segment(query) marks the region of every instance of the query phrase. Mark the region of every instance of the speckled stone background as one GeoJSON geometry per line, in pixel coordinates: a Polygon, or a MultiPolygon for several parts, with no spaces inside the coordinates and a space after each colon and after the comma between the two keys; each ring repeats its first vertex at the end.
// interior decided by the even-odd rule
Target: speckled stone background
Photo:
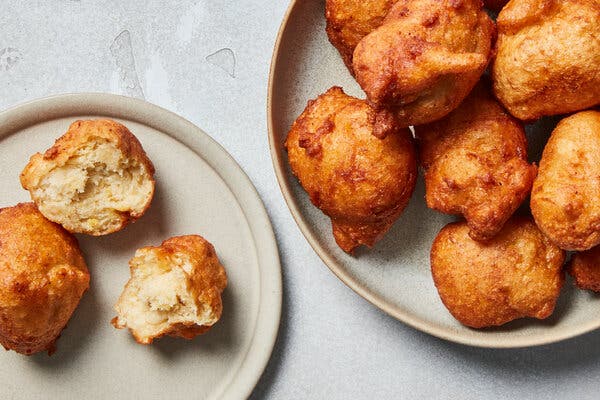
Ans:
{"type": "Polygon", "coordinates": [[[252,397],[256,399],[346,399],[451,398],[600,399],[600,331],[557,344],[520,350],[491,350],[472,348],[445,342],[414,330],[387,316],[356,295],[329,272],[304,239],[293,221],[280,193],[272,168],[268,147],[265,109],[269,63],[277,31],[288,2],[284,0],[118,1],[66,0],[0,0],[0,110],[36,98],[59,93],[93,91],[117,93],[145,99],[182,115],[209,133],[233,155],[254,182],[270,214],[280,247],[284,284],[283,312],[279,338],[270,362],[252,397]]]}

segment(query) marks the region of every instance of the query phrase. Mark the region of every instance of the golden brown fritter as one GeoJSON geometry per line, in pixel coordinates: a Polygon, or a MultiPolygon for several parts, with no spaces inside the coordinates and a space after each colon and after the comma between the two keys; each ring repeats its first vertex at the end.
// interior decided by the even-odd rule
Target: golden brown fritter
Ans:
{"type": "Polygon", "coordinates": [[[391,108],[397,113],[401,126],[425,124],[441,118],[457,107],[475,85],[484,71],[491,56],[491,45],[494,28],[493,22],[483,10],[481,0],[400,0],[394,4],[381,26],[362,39],[354,51],[353,66],[357,80],[371,102],[379,108],[391,108]]]}
{"type": "Polygon", "coordinates": [[[527,146],[524,128],[521,123],[509,116],[490,94],[487,85],[480,83],[459,107],[443,119],[427,125],[414,127],[419,141],[420,159],[425,170],[426,198],[428,207],[449,214],[463,214],[468,224],[471,237],[476,240],[487,240],[494,236],[529,194],[536,171],[536,167],[527,163],[527,146]]]}
{"type": "Polygon", "coordinates": [[[56,140],[55,144],[43,154],[35,153],[20,175],[22,187],[29,191],[32,199],[45,217],[61,225],[70,232],[84,233],[96,236],[112,233],[122,229],[129,223],[141,217],[149,207],[154,193],[154,168],[136,137],[122,124],[109,120],[85,120],[72,123],[66,133],[56,140]]]}
{"type": "Polygon", "coordinates": [[[507,4],[509,0],[483,0],[484,6],[486,8],[495,11],[499,11],[507,4]]]}
{"type": "Polygon", "coordinates": [[[544,149],[537,176],[533,185],[531,197],[531,210],[538,226],[553,242],[563,249],[583,251],[600,244],[600,111],[583,111],[561,120],[552,133],[544,149]]]}
{"type": "Polygon", "coordinates": [[[398,129],[393,118],[383,122],[377,119],[379,115],[366,101],[346,95],[340,87],[333,87],[316,99],[309,102],[306,108],[292,126],[285,143],[291,168],[310,197],[311,202],[331,218],[335,240],[344,251],[350,253],[360,245],[373,246],[375,242],[385,234],[407,205],[415,186],[417,171],[415,151],[410,130],[398,129]],[[373,133],[382,130],[383,124],[387,135],[382,140],[373,133]]]}
{"type": "Polygon", "coordinates": [[[76,239],[59,225],[47,220],[32,203],[23,203],[16,206],[0,209],[0,344],[6,348],[27,355],[46,350],[50,355],[55,349],[55,342],[66,325],[84,293],[89,287],[89,273],[76,239]]]}
{"type": "Polygon", "coordinates": [[[574,279],[575,283],[579,288],[600,292],[600,246],[597,246],[592,249],[574,254],[569,262],[567,270],[574,279]]]}
{"type": "Polygon", "coordinates": [[[512,115],[523,120],[533,120],[545,115],[563,114],[588,108],[600,103],[600,2],[596,0],[512,0],[500,13],[497,20],[498,28],[497,54],[493,63],[492,74],[495,94],[512,115]]]}
{"type": "Polygon", "coordinates": [[[464,221],[448,224],[440,231],[433,244],[431,252],[431,268],[434,281],[442,301],[451,314],[464,325],[475,328],[498,326],[521,317],[547,318],[553,312],[559,293],[564,281],[564,274],[562,270],[565,254],[541,233],[530,218],[514,217],[507,221],[502,230],[489,242],[478,242],[471,239],[468,233],[470,229],[464,221]]]}
{"type": "Polygon", "coordinates": [[[208,331],[220,319],[223,309],[221,295],[227,284],[226,273],[217,256],[213,245],[198,235],[187,235],[170,238],[157,247],[145,247],[137,250],[135,256],[129,261],[131,276],[114,308],[118,314],[111,322],[117,328],[128,328],[138,343],[149,344],[155,339],[166,335],[191,339],[208,331]]]}
{"type": "Polygon", "coordinates": [[[326,0],[326,7],[325,14],[327,26],[326,31],[330,41],[338,50],[344,62],[352,74],[352,56],[356,46],[362,38],[371,32],[382,24],[383,20],[392,6],[397,0],[326,0]]]}

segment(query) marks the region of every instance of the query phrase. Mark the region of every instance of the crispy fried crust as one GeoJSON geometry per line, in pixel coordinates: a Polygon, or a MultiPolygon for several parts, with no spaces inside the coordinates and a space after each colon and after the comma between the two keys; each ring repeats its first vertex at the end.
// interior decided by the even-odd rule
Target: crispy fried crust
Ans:
{"type": "Polygon", "coordinates": [[[344,62],[353,75],[352,60],[352,56],[355,48],[361,39],[382,24],[383,20],[392,6],[398,0],[327,0],[325,12],[326,22],[326,31],[330,41],[339,52],[344,62]]]}
{"type": "Polygon", "coordinates": [[[553,311],[565,278],[562,269],[565,253],[546,238],[529,218],[512,217],[495,238],[485,243],[474,241],[468,236],[469,228],[465,222],[450,223],[443,228],[434,241],[431,252],[431,268],[434,281],[442,301],[451,314],[464,325],[475,328],[498,326],[521,317],[547,318],[553,311]]]}
{"type": "Polygon", "coordinates": [[[544,149],[537,177],[534,181],[531,197],[531,210],[537,224],[540,228],[552,241],[565,250],[586,250],[600,243],[600,111],[584,111],[563,119],[554,130],[544,149]]]}
{"type": "Polygon", "coordinates": [[[400,0],[394,4],[381,26],[362,39],[356,47],[353,57],[353,65],[357,80],[371,102],[380,108],[393,108],[397,114],[402,127],[428,123],[441,118],[457,107],[475,85],[484,71],[491,56],[491,47],[494,30],[493,22],[483,10],[481,0],[400,0]]]}
{"type": "Polygon", "coordinates": [[[600,246],[598,246],[586,251],[577,253],[573,255],[568,265],[567,271],[574,279],[575,283],[579,288],[600,292],[600,246]]]}
{"type": "Polygon", "coordinates": [[[463,214],[470,228],[469,236],[476,240],[488,240],[494,236],[529,194],[537,168],[527,162],[527,145],[524,128],[521,123],[506,113],[490,94],[487,84],[481,82],[459,107],[443,119],[427,125],[414,127],[418,139],[421,163],[425,169],[426,199],[428,207],[449,214],[463,214]]]}
{"type": "Polygon", "coordinates": [[[600,2],[596,0],[512,0],[500,13],[497,20],[498,28],[497,54],[493,64],[492,73],[495,94],[513,116],[523,120],[533,120],[545,115],[552,115],[568,113],[588,108],[600,103],[600,22],[600,2]]]}
{"type": "Polygon", "coordinates": [[[82,296],[89,286],[89,273],[76,239],[59,225],[46,220],[32,203],[23,203],[13,207],[0,209],[0,344],[6,348],[27,355],[46,350],[50,355],[55,349],[55,342],[66,325],[82,296]]]}
{"type": "MultiPolygon", "coordinates": [[[[227,285],[227,278],[225,270],[218,258],[214,246],[209,242],[199,235],[186,235],[171,238],[163,242],[160,247],[167,254],[173,254],[182,253],[188,255],[193,262],[193,267],[189,275],[192,289],[196,294],[197,299],[202,305],[207,306],[211,310],[216,322],[221,317],[223,308],[221,295],[227,285]]],[[[174,336],[178,336],[190,339],[201,333],[208,331],[213,326],[174,326],[167,334],[174,336]]]]}
{"type": "Polygon", "coordinates": [[[119,316],[115,317],[111,322],[116,329],[128,328],[138,343],[143,344],[150,344],[156,339],[166,335],[188,339],[192,339],[196,336],[207,332],[221,317],[223,308],[221,295],[227,284],[227,278],[225,270],[219,260],[212,244],[199,235],[187,235],[168,238],[159,247],[148,246],[138,250],[135,257],[130,262],[130,270],[132,277],[126,285],[124,291],[115,307],[119,316]],[[128,293],[127,289],[134,283],[134,276],[137,268],[141,267],[137,259],[149,252],[153,252],[156,258],[164,263],[171,263],[176,259],[184,259],[189,262],[189,267],[184,267],[187,282],[186,287],[199,310],[208,310],[208,319],[205,325],[200,325],[191,321],[170,324],[151,336],[144,336],[119,318],[127,312],[126,304],[128,293]]]}
{"type": "MultiPolygon", "coordinates": [[[[47,218],[62,225],[71,232],[82,233],[93,235],[103,235],[115,232],[141,217],[150,206],[154,191],[154,166],[147,156],[138,139],[122,124],[109,120],[80,120],[72,123],[66,133],[55,141],[54,145],[43,154],[37,153],[31,157],[30,161],[21,173],[20,178],[23,188],[29,191],[32,199],[47,218]],[[44,180],[53,170],[65,166],[76,157],[81,155],[83,148],[102,142],[107,142],[114,146],[132,166],[135,162],[141,164],[145,176],[144,179],[150,181],[151,189],[144,206],[139,209],[123,209],[116,210],[114,218],[119,219],[106,230],[101,227],[93,228],[88,226],[78,219],[74,207],[65,207],[60,214],[46,207],[38,191],[44,180]]],[[[106,160],[98,160],[99,163],[106,160]]]]}
{"type": "Polygon", "coordinates": [[[331,218],[334,236],[339,246],[345,251],[350,253],[360,245],[371,246],[385,234],[407,205],[415,186],[417,172],[416,157],[411,134],[407,129],[399,129],[393,116],[383,121],[378,118],[378,113],[365,101],[348,96],[338,87],[333,87],[316,99],[309,102],[305,110],[293,124],[285,143],[291,168],[310,197],[311,202],[331,218]]]}

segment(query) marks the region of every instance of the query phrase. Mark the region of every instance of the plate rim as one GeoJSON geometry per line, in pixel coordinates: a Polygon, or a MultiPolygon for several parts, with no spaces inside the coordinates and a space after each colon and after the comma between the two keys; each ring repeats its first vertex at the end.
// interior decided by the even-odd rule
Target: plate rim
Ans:
{"type": "Polygon", "coordinates": [[[278,247],[272,224],[263,202],[256,188],[246,173],[229,152],[206,132],[183,117],[171,111],[141,99],[103,92],[82,92],[57,94],[22,102],[0,111],[0,126],[5,133],[2,137],[7,137],[22,129],[35,124],[31,120],[47,120],[88,114],[116,118],[120,118],[140,123],[178,140],[172,133],[181,132],[193,141],[202,141],[202,147],[190,148],[210,166],[230,190],[242,212],[253,238],[259,274],[258,304],[254,328],[249,346],[240,363],[237,371],[221,390],[215,394],[217,399],[237,399],[248,398],[252,393],[270,360],[279,333],[282,307],[282,272],[278,247]],[[36,113],[44,113],[42,117],[32,117],[36,113]]]}
{"type": "Polygon", "coordinates": [[[272,54],[269,72],[267,99],[267,120],[269,147],[273,166],[279,187],[292,216],[303,235],[315,252],[332,273],[357,294],[387,314],[413,328],[444,340],[474,347],[491,348],[519,348],[546,345],[575,337],[600,328],[600,319],[583,324],[576,329],[571,329],[561,333],[517,337],[510,340],[502,340],[491,338],[463,336],[450,328],[443,328],[427,322],[403,310],[372,291],[365,285],[349,273],[320,245],[318,240],[309,227],[297,204],[294,194],[286,177],[285,162],[282,151],[276,138],[273,106],[275,87],[275,77],[280,59],[282,42],[290,19],[301,0],[291,0],[280,25],[272,54]]]}

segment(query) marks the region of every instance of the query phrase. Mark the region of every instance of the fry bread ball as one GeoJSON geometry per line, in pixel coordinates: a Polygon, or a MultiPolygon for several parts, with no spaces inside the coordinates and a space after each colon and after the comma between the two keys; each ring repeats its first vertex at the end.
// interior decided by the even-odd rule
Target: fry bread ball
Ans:
{"type": "Polygon", "coordinates": [[[475,328],[498,326],[521,317],[547,318],[553,311],[565,278],[562,269],[565,256],[564,252],[547,239],[529,218],[513,217],[508,221],[498,235],[488,242],[477,242],[470,238],[468,225],[464,222],[450,223],[443,228],[434,241],[431,252],[431,268],[434,281],[442,301],[451,314],[464,325],[475,328]]]}
{"type": "Polygon", "coordinates": [[[527,162],[527,146],[524,128],[521,123],[506,113],[490,94],[487,86],[481,82],[459,107],[443,119],[427,125],[415,127],[419,143],[421,163],[425,169],[426,199],[428,207],[449,214],[463,214],[470,229],[469,235],[476,240],[487,240],[494,236],[529,194],[536,174],[536,167],[527,162]]]}
{"type": "Polygon", "coordinates": [[[338,87],[333,87],[316,99],[309,102],[306,108],[292,126],[285,143],[291,168],[310,197],[312,203],[331,218],[335,240],[343,250],[350,253],[360,245],[371,246],[386,233],[407,205],[415,186],[417,173],[416,156],[411,134],[408,129],[399,129],[393,117],[383,122],[377,118],[381,116],[365,101],[347,95],[338,87]],[[383,139],[376,137],[374,133],[382,130],[386,132],[383,139]]]}
{"type": "Polygon", "coordinates": [[[0,209],[0,342],[6,349],[29,355],[37,352],[46,351],[50,354],[55,351],[55,342],[71,317],[83,294],[89,287],[89,273],[76,239],[60,226],[46,219],[32,203],[23,203],[16,206],[0,209]]]}
{"type": "Polygon", "coordinates": [[[362,38],[371,32],[382,24],[383,20],[392,6],[398,0],[326,0],[326,31],[330,41],[339,52],[348,69],[352,72],[352,56],[356,46],[362,38]]]}
{"type": "Polygon", "coordinates": [[[495,94],[512,115],[523,120],[533,120],[545,115],[563,114],[585,109],[600,103],[600,2],[596,0],[512,0],[500,13],[497,20],[498,28],[497,53],[492,70],[495,94]]]}
{"type": "Polygon", "coordinates": [[[600,244],[600,111],[583,111],[561,120],[552,133],[543,152],[537,177],[534,181],[531,197],[531,210],[537,224],[544,233],[562,249],[583,251],[600,244]]]}
{"type": "Polygon", "coordinates": [[[353,56],[353,67],[358,82],[365,92],[369,100],[378,107],[395,109],[402,127],[428,123],[441,118],[457,107],[475,85],[484,71],[491,56],[491,47],[494,28],[493,22],[483,10],[481,0],[400,0],[394,4],[381,26],[366,36],[358,43],[353,56]]]}
{"type": "Polygon", "coordinates": [[[56,140],[55,144],[43,154],[38,153],[32,156],[28,164],[21,174],[21,185],[28,191],[42,214],[47,218],[62,225],[70,232],[84,233],[96,236],[112,233],[122,229],[129,223],[141,217],[150,205],[154,192],[154,168],[136,137],[122,124],[108,120],[75,121],[65,134],[56,140]]]}
{"type": "Polygon", "coordinates": [[[149,344],[155,339],[166,335],[191,339],[206,332],[220,319],[222,312],[222,303],[221,294],[227,284],[226,273],[217,256],[214,247],[198,234],[170,238],[157,247],[146,247],[139,249],[129,263],[131,275],[115,307],[118,315],[111,321],[116,329],[128,328],[138,343],[149,344]]]}
{"type": "Polygon", "coordinates": [[[597,246],[589,250],[583,252],[575,253],[572,257],[567,269],[569,273],[574,279],[575,283],[579,288],[600,292],[600,246],[597,246]]]}

